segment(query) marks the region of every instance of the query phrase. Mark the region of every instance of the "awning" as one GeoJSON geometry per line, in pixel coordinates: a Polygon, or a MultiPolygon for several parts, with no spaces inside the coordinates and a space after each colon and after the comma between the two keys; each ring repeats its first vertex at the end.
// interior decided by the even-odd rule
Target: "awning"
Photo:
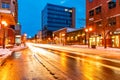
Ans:
{"type": "Polygon", "coordinates": [[[6,21],[8,25],[15,25],[16,24],[14,16],[10,13],[0,13],[0,18],[1,20],[5,20],[6,21]]]}
{"type": "Polygon", "coordinates": [[[115,34],[120,34],[120,28],[117,28],[116,31],[112,32],[115,34]]]}

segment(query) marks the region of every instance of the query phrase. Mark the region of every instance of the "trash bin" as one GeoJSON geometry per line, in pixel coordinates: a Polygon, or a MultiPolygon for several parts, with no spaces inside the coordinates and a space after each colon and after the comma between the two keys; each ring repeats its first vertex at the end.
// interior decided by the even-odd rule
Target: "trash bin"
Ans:
{"type": "Polygon", "coordinates": [[[96,45],[90,45],[92,46],[90,47],[95,49],[96,47],[96,45]]]}

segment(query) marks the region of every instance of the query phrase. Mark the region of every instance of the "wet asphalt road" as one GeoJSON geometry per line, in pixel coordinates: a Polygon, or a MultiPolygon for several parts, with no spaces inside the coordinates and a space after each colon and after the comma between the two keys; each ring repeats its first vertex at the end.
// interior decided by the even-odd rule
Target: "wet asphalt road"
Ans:
{"type": "Polygon", "coordinates": [[[23,50],[18,52],[13,53],[5,62],[1,67],[0,65],[0,80],[54,80],[53,76],[51,76],[49,72],[34,58],[33,53],[28,49],[23,50]]]}
{"type": "Polygon", "coordinates": [[[45,48],[34,47],[27,49],[19,52],[15,52],[12,56],[8,58],[4,64],[0,67],[0,80],[120,80],[120,63],[114,62],[107,60],[103,60],[105,59],[97,57],[99,58],[89,56],[81,55],[77,55],[72,52],[57,50],[45,48]]]}
{"type": "Polygon", "coordinates": [[[120,78],[120,63],[113,62],[108,60],[100,59],[99,59],[95,57],[84,56],[76,55],[72,53],[70,53],[64,52],[59,50],[59,51],[57,50],[45,49],[51,53],[40,54],[42,53],[37,53],[37,55],[41,56],[38,58],[41,58],[47,62],[46,64],[47,66],[47,63],[52,65],[50,66],[54,66],[54,68],[58,69],[56,70],[52,70],[52,67],[51,69],[56,75],[60,77],[64,75],[65,75],[63,79],[80,80],[119,80],[120,78]],[[63,74],[63,75],[60,76],[57,72],[57,70],[63,74]]]}

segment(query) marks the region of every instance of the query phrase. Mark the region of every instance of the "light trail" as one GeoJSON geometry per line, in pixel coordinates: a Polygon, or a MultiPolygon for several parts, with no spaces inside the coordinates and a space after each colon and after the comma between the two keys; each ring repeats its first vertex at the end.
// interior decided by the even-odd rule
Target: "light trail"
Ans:
{"type": "MultiPolygon", "coordinates": [[[[74,54],[85,56],[90,57],[88,58],[93,58],[97,60],[104,60],[111,61],[116,63],[120,63],[120,61],[106,58],[99,56],[93,55],[82,53],[76,52],[72,52],[74,54]]],[[[108,65],[98,62],[90,60],[82,59],[84,58],[79,58],[79,60],[92,63],[95,65],[98,65],[106,67],[111,69],[115,71],[113,72],[117,72],[120,71],[120,68],[108,65]]],[[[43,54],[48,53],[47,51],[43,50],[41,51],[41,49],[34,47],[33,46],[33,45],[30,44],[28,45],[29,47],[32,51],[32,52],[42,52],[43,54]]],[[[72,53],[70,52],[72,51],[60,50],[64,48],[60,48],[59,51],[67,52],[68,53],[72,53]]],[[[67,55],[65,56],[76,59],[77,58],[78,60],[78,58],[73,56],[67,55]]],[[[50,48],[54,49],[54,47],[49,47],[49,45],[45,45],[44,47],[46,47],[52,49],[50,48]]],[[[35,46],[39,46],[35,44],[34,46],[35,46]]],[[[56,51],[56,46],[55,49],[56,51]]]]}

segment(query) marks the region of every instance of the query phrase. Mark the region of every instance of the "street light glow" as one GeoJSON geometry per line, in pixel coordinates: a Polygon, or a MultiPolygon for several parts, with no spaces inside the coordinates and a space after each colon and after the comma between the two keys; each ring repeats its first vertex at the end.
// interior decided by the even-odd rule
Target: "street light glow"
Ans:
{"type": "Polygon", "coordinates": [[[85,29],[85,32],[88,32],[88,29],[85,29]]]}
{"type": "Polygon", "coordinates": [[[89,28],[89,31],[92,31],[92,28],[89,28]]]}
{"type": "Polygon", "coordinates": [[[5,26],[7,26],[8,25],[6,21],[2,21],[1,23],[5,26]]]}
{"type": "Polygon", "coordinates": [[[3,50],[5,48],[5,44],[6,40],[5,42],[6,39],[5,34],[6,36],[5,30],[5,26],[7,26],[8,25],[6,21],[1,21],[1,23],[3,26],[3,50]]]}
{"type": "Polygon", "coordinates": [[[87,28],[89,29],[85,29],[85,33],[86,32],[94,30],[91,28],[87,28]]]}

